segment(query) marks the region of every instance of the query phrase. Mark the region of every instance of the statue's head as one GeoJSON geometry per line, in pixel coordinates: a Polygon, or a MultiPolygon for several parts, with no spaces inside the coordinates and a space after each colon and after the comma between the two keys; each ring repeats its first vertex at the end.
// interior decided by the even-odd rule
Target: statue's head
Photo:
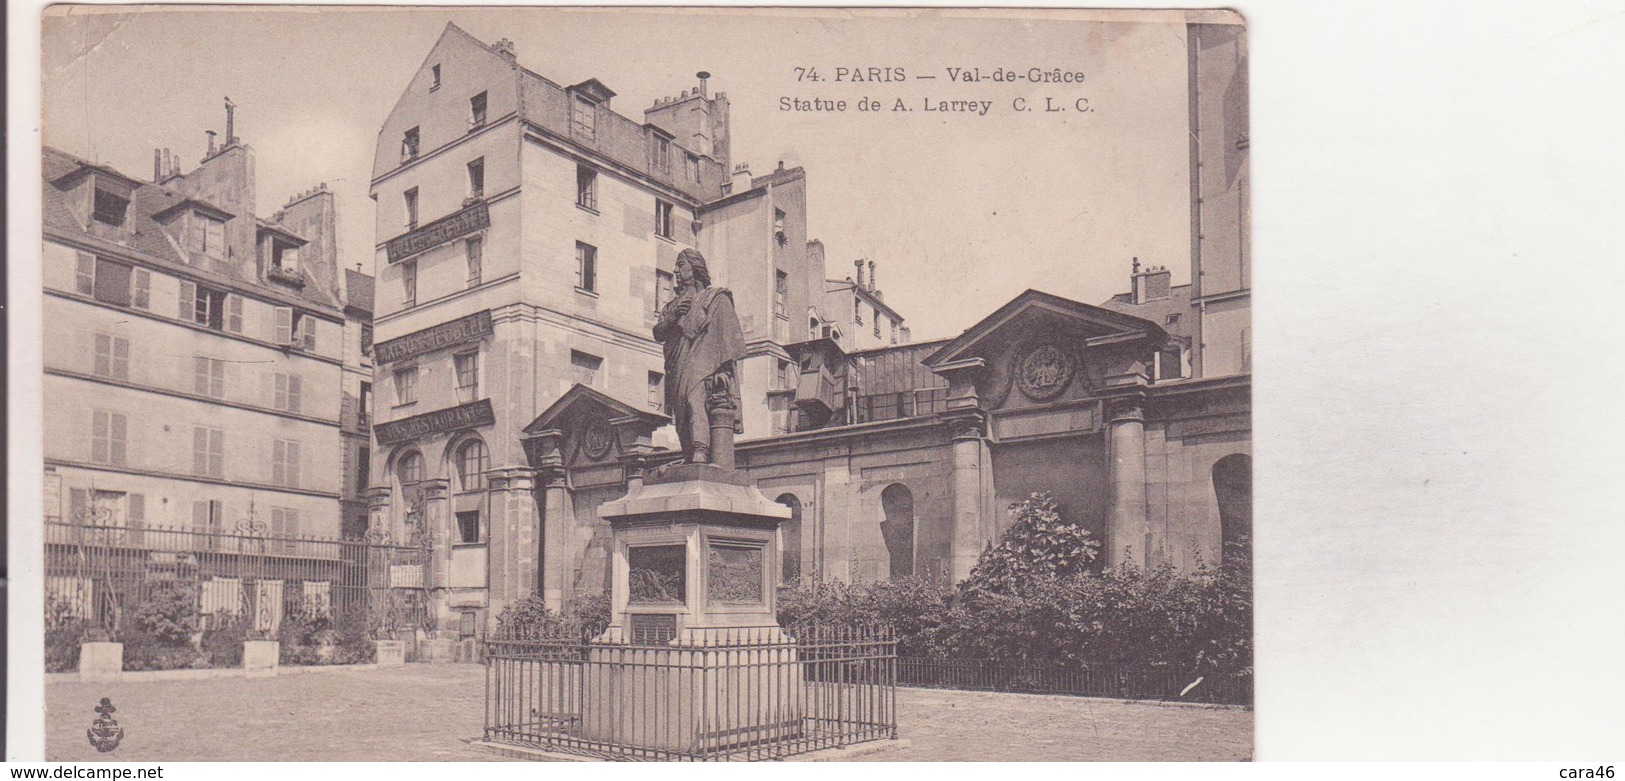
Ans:
{"type": "Polygon", "coordinates": [[[680,288],[687,288],[691,286],[698,289],[702,289],[710,286],[711,280],[704,256],[699,251],[692,249],[684,249],[679,254],[676,260],[675,273],[675,283],[680,288]]]}

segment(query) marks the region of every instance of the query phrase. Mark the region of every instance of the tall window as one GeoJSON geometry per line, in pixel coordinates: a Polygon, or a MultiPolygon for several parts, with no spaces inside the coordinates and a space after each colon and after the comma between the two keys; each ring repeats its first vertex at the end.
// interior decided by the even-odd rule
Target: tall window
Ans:
{"type": "Polygon", "coordinates": [[[696,184],[701,183],[701,172],[700,161],[698,157],[691,153],[685,153],[685,170],[688,175],[686,178],[696,184]]]}
{"type": "Polygon", "coordinates": [[[482,92],[470,98],[470,124],[472,130],[485,126],[487,119],[487,92],[482,92]]]}
{"type": "Polygon", "coordinates": [[[295,441],[278,439],[273,441],[272,454],[272,471],[271,482],[276,485],[288,487],[299,487],[301,478],[301,444],[295,441]]]}
{"type": "Polygon", "coordinates": [[[293,508],[271,507],[271,535],[276,538],[280,538],[277,544],[273,545],[273,550],[285,553],[291,553],[296,551],[298,547],[298,542],[295,538],[300,534],[300,527],[298,510],[293,508]]]}
{"type": "Polygon", "coordinates": [[[127,421],[126,416],[121,413],[99,410],[94,410],[92,416],[91,461],[102,464],[119,465],[126,465],[127,421]]]}
{"type": "Polygon", "coordinates": [[[577,170],[576,184],[577,192],[576,205],[582,208],[595,211],[597,207],[597,172],[591,168],[578,165],[577,170]]]}
{"type": "Polygon", "coordinates": [[[224,478],[223,470],[224,450],[223,442],[224,431],[218,428],[194,426],[194,435],[193,472],[197,475],[218,478],[224,478]]]}
{"type": "Polygon", "coordinates": [[[278,372],[274,374],[274,406],[278,409],[289,412],[297,413],[301,411],[302,403],[302,378],[298,375],[278,372]]]}
{"type": "Polygon", "coordinates": [[[373,326],[369,323],[365,323],[360,326],[360,351],[363,356],[369,357],[372,355],[373,341],[373,326]]]}
{"type": "Polygon", "coordinates": [[[483,259],[483,240],[479,237],[466,239],[465,245],[467,264],[467,284],[470,289],[481,284],[483,259]]]}
{"type": "MultiPolygon", "coordinates": [[[[463,511],[455,513],[459,537],[458,542],[462,544],[476,544],[481,542],[480,527],[480,512],[476,511],[463,511]]],[[[472,613],[466,613],[463,615],[472,615],[472,613]]]]}
{"type": "Polygon", "coordinates": [[[583,291],[592,292],[596,291],[596,247],[580,242],[576,242],[576,256],[578,268],[577,288],[583,291]]]}
{"type": "Polygon", "coordinates": [[[775,377],[775,389],[783,390],[792,388],[793,367],[796,365],[789,361],[780,359],[777,364],[777,371],[775,377]]]}
{"type": "Polygon", "coordinates": [[[369,425],[370,414],[372,403],[372,384],[369,382],[360,382],[360,388],[358,406],[359,425],[364,426],[369,425]]]}
{"type": "Polygon", "coordinates": [[[366,446],[360,446],[357,451],[355,475],[355,491],[358,493],[366,491],[369,487],[370,481],[370,449],[366,446]]]}
{"type": "Polygon", "coordinates": [[[397,406],[409,404],[416,402],[417,367],[405,367],[394,371],[394,381],[396,402],[397,406]]]}
{"type": "Polygon", "coordinates": [[[652,140],[652,156],[651,163],[654,171],[670,176],[672,170],[671,161],[670,143],[667,139],[656,136],[652,140]]]}
{"type": "Polygon", "coordinates": [[[657,314],[675,298],[674,277],[671,272],[657,270],[655,274],[656,282],[656,291],[654,311],[657,314]]]}
{"type": "Polygon", "coordinates": [[[776,270],[773,303],[773,310],[776,317],[787,317],[788,273],[782,270],[776,270]]]}
{"type": "Polygon", "coordinates": [[[417,188],[411,188],[403,193],[404,223],[407,230],[414,230],[418,227],[419,219],[419,196],[417,188]]]}
{"type": "Polygon", "coordinates": [[[76,269],[76,291],[81,294],[92,296],[99,301],[116,305],[146,307],[150,293],[150,277],[145,270],[133,269],[129,266],[98,258],[87,253],[78,253],[76,269]]]}
{"type": "Polygon", "coordinates": [[[571,350],[571,357],[572,372],[577,383],[591,387],[596,385],[603,358],[575,350],[571,350]]]}
{"type": "Polygon", "coordinates": [[[853,304],[853,320],[856,325],[863,325],[862,306],[861,299],[854,295],[853,304]]]}
{"type": "Polygon", "coordinates": [[[650,371],[647,376],[648,392],[648,403],[651,409],[659,411],[664,407],[664,375],[659,372],[650,371]]]}
{"type": "Polygon", "coordinates": [[[420,135],[418,127],[414,127],[405,131],[403,136],[401,153],[403,163],[411,160],[417,158],[420,152],[420,135]]]}
{"type": "Polygon", "coordinates": [[[873,325],[873,336],[877,339],[881,338],[882,326],[882,322],[885,318],[881,316],[878,310],[876,310],[873,325]]]}
{"type": "Polygon", "coordinates": [[[432,79],[430,87],[431,91],[438,89],[441,85],[441,67],[438,63],[432,66],[431,71],[432,79]]]}
{"type": "Polygon", "coordinates": [[[466,492],[485,490],[487,485],[486,473],[489,468],[489,457],[488,450],[484,442],[478,439],[471,439],[458,449],[456,459],[460,490],[466,492]]]}
{"type": "Polygon", "coordinates": [[[485,181],[484,173],[483,156],[470,162],[466,165],[467,171],[469,197],[478,199],[484,197],[485,181]]]}
{"type": "Polygon", "coordinates": [[[460,403],[467,403],[479,399],[478,374],[478,352],[466,352],[454,355],[454,364],[457,398],[460,403]]]}
{"type": "Polygon", "coordinates": [[[400,264],[401,271],[403,306],[408,307],[416,306],[417,298],[417,260],[408,260],[400,264]]]}
{"type": "Polygon", "coordinates": [[[596,105],[591,101],[583,97],[577,96],[573,103],[573,124],[576,137],[592,141],[595,137],[596,113],[596,105]]]}
{"type": "Polygon", "coordinates": [[[224,386],[225,360],[200,356],[195,356],[194,361],[194,392],[199,395],[208,396],[214,398],[225,398],[224,386]]]}
{"type": "Polygon", "coordinates": [[[97,332],[94,336],[94,375],[127,381],[129,374],[129,342],[127,338],[106,333],[97,332]]]}
{"type": "Polygon", "coordinates": [[[787,241],[787,236],[785,226],[786,214],[783,210],[774,209],[774,238],[781,246],[785,245],[787,241]]]}
{"type": "Polygon", "coordinates": [[[191,322],[217,330],[229,330],[240,333],[242,328],[241,298],[183,280],[179,284],[179,318],[184,321],[191,322]]]}
{"type": "Polygon", "coordinates": [[[194,211],[193,215],[190,250],[193,254],[216,259],[225,258],[224,221],[194,211]]]}
{"type": "Polygon", "coordinates": [[[657,199],[655,217],[655,232],[658,237],[672,238],[673,232],[672,224],[673,220],[673,203],[657,199]]]}

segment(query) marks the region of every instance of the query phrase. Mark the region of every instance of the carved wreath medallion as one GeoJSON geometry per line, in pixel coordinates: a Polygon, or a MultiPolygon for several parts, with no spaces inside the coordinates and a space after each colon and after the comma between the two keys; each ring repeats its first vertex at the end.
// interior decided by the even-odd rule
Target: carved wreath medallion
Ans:
{"type": "Polygon", "coordinates": [[[1042,343],[1031,348],[1019,357],[1015,373],[1017,383],[1024,395],[1035,401],[1044,401],[1058,396],[1067,388],[1076,371],[1076,362],[1068,351],[1054,344],[1042,343]]]}
{"type": "Polygon", "coordinates": [[[613,442],[613,433],[608,421],[602,418],[594,418],[585,425],[582,432],[582,449],[585,455],[591,459],[596,460],[604,458],[610,450],[613,442]]]}

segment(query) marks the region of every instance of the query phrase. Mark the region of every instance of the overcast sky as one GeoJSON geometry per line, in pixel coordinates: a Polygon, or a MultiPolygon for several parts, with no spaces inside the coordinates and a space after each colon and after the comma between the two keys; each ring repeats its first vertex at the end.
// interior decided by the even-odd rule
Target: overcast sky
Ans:
{"type": "Polygon", "coordinates": [[[43,65],[44,143],[108,164],[140,178],[151,177],[153,148],[169,147],[192,169],[205,151],[205,130],[224,131],[223,96],[237,103],[236,134],[256,152],[260,216],[268,216],[291,195],[324,180],[339,194],[343,264],[372,263],[374,242],[368,180],[379,126],[449,20],[486,42],[510,38],[523,65],[563,85],[596,77],[618,93],[612,107],[635,120],[658,98],[695,86],[695,71],[711,71],[710,90],[727,92],[732,104],[732,155],[759,175],[778,164],[806,166],[809,182],[809,236],[824,240],[830,277],[843,276],[857,257],[875,260],[887,302],[903,314],[918,339],[956,334],[1029,287],[1092,303],[1127,290],[1131,256],[1172,269],[1176,285],[1189,280],[1189,247],[1186,75],[1183,23],[958,17],[908,20],[899,12],[614,10],[504,9],[182,9],[103,9],[45,19],[43,65]],[[1082,72],[1084,84],[967,84],[948,81],[948,67],[1082,72]],[[903,67],[911,78],[898,84],[796,83],[798,65],[832,78],[836,68],[903,67]],[[814,114],[779,111],[782,96],[846,99],[846,113],[814,114]],[[994,100],[988,115],[923,113],[926,100],[994,100]],[[1045,96],[1061,107],[1088,97],[1091,113],[1041,111],[1045,96]],[[882,101],[885,112],[857,112],[854,105],[865,95],[882,101]],[[1020,114],[1010,109],[1017,96],[1038,110],[1020,114]],[[912,112],[890,112],[899,98],[912,112]]]}

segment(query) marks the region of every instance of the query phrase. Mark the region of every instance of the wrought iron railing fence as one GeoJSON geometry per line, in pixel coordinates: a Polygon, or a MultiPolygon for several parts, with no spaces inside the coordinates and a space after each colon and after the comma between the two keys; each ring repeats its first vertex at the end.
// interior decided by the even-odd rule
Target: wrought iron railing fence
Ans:
{"type": "Polygon", "coordinates": [[[114,636],[126,627],[128,611],[145,601],[158,585],[180,581],[190,586],[199,613],[211,622],[225,615],[243,619],[249,630],[275,634],[284,616],[318,610],[336,619],[363,616],[382,637],[425,625],[428,618],[426,591],[431,556],[425,548],[359,540],[310,537],[292,537],[161,527],[50,522],[45,526],[45,582],[47,603],[56,617],[79,619],[114,636]]]}
{"type": "Polygon", "coordinates": [[[485,740],[611,759],[658,760],[759,760],[896,737],[895,641],[887,634],[767,628],[694,631],[671,643],[644,645],[587,641],[567,631],[545,640],[487,642],[484,651],[487,669],[485,740]]]}

